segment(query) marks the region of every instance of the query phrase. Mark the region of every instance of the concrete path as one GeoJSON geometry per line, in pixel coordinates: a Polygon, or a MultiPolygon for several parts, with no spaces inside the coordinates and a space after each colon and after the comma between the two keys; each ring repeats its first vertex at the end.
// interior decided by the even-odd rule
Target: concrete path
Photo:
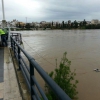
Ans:
{"type": "Polygon", "coordinates": [[[4,64],[4,48],[1,47],[0,50],[0,100],[3,100],[3,89],[4,77],[4,66],[3,68],[4,64]]]}
{"type": "Polygon", "coordinates": [[[0,100],[22,100],[22,97],[21,97],[18,85],[16,76],[13,64],[11,58],[9,49],[5,47],[4,49],[2,48],[0,48],[0,100]]]}

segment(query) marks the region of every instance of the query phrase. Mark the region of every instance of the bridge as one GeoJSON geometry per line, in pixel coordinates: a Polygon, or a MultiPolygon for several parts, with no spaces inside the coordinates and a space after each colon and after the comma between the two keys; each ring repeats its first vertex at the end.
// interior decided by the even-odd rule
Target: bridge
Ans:
{"type": "Polygon", "coordinates": [[[34,70],[36,70],[47,84],[52,90],[55,94],[58,99],[61,100],[71,100],[69,96],[55,83],[52,79],[42,68],[35,60],[35,59],[28,54],[21,46],[20,44],[22,41],[20,37],[20,40],[17,39],[16,36],[21,36],[18,34],[13,34],[10,36],[10,40],[9,47],[4,47],[6,48],[0,47],[0,100],[41,100],[42,97],[42,100],[48,100],[45,93],[42,89],[40,85],[42,83],[38,83],[36,77],[35,79],[34,70]],[[28,62],[28,65],[25,61],[22,55],[23,55],[27,58],[28,62]]]}

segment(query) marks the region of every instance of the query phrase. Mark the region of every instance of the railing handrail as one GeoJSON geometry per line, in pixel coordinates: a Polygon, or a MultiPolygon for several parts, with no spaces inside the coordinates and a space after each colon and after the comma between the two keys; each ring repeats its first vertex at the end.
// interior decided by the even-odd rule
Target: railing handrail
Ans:
{"type": "MultiPolygon", "coordinates": [[[[26,57],[27,57],[31,64],[37,71],[45,81],[51,88],[60,100],[71,100],[67,94],[61,89],[49,75],[44,71],[41,67],[34,59],[34,58],[29,55],[18,43],[14,40],[12,36],[11,37],[11,38],[19,49],[23,52],[26,57]]],[[[33,76],[30,77],[33,78],[33,76]]],[[[32,85],[31,87],[33,87],[32,85]]]]}

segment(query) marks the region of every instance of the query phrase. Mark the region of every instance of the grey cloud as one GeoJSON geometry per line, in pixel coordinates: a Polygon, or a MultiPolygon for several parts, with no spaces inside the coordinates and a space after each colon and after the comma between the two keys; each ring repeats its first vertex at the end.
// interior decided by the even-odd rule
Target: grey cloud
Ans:
{"type": "MultiPolygon", "coordinates": [[[[100,10],[100,5],[99,7],[100,1],[98,0],[69,0],[71,1],[67,0],[58,0],[60,1],[54,0],[24,0],[19,1],[17,0],[5,0],[5,9],[6,15],[5,13],[7,20],[11,20],[16,18],[16,19],[20,20],[25,21],[25,17],[27,17],[32,18],[28,20],[31,22],[32,21],[38,21],[45,20],[49,21],[56,20],[60,21],[65,20],[82,20],[86,19],[87,20],[91,20],[96,18],[99,19],[100,13],[99,8],[100,10]],[[27,4],[28,2],[30,5],[27,4]],[[24,2],[21,2],[22,1],[24,2]],[[25,3],[26,2],[26,5],[25,3]]],[[[2,11],[0,8],[0,19],[2,19],[2,11]]]]}

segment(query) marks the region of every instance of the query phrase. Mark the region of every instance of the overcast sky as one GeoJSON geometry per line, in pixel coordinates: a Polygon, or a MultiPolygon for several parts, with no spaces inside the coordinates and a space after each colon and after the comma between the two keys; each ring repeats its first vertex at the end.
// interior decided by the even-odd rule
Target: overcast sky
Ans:
{"type": "MultiPolygon", "coordinates": [[[[4,0],[5,13],[5,17],[7,21],[12,21],[10,20],[16,19],[20,21],[26,22],[26,16],[27,18],[27,22],[31,22],[49,21],[60,21],[60,22],[64,20],[65,21],[71,20],[73,21],[75,20],[80,21],[85,19],[91,21],[93,19],[99,19],[100,21],[100,0],[4,0]]],[[[2,20],[3,19],[2,14],[2,0],[0,2],[0,20],[2,20]]]]}

